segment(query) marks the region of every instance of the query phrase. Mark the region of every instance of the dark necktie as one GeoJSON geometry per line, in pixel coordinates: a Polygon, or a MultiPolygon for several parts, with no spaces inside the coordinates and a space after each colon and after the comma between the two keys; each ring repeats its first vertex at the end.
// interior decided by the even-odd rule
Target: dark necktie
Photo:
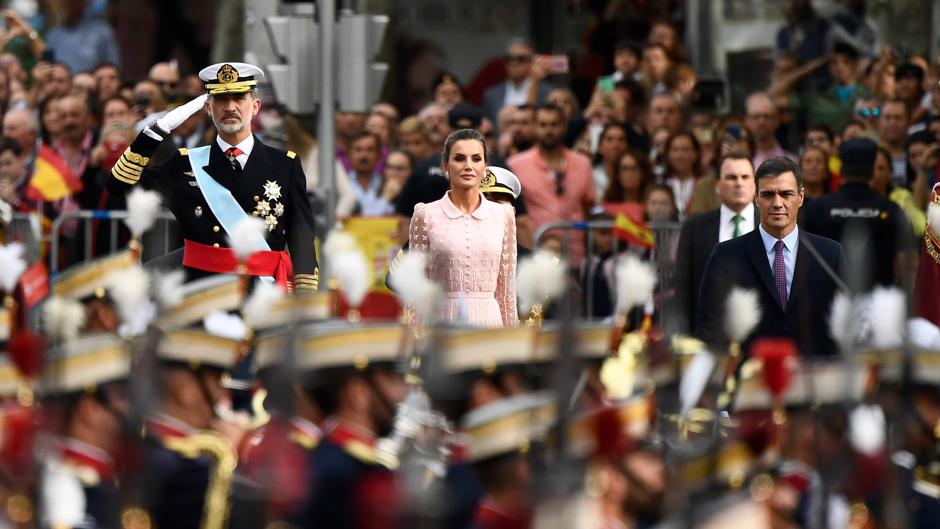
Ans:
{"type": "Polygon", "coordinates": [[[774,248],[775,252],[774,265],[774,271],[775,283],[782,310],[785,312],[787,308],[787,281],[785,264],[783,251],[785,246],[782,240],[777,240],[774,248]]]}
{"type": "Polygon", "coordinates": [[[237,160],[236,157],[245,153],[236,147],[229,147],[225,152],[226,155],[233,169],[240,170],[241,166],[237,160]]]}

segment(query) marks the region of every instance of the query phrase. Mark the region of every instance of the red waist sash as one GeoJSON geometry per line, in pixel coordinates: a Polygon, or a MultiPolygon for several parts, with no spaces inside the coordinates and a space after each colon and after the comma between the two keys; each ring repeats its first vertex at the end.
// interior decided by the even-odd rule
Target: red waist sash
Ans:
{"type": "MultiPolygon", "coordinates": [[[[239,264],[233,249],[226,247],[217,247],[206,245],[185,239],[184,248],[183,265],[189,267],[213,273],[237,273],[239,264]]],[[[292,263],[288,251],[281,251],[259,251],[252,254],[246,262],[247,274],[254,276],[269,276],[274,278],[276,283],[286,290],[289,281],[293,274],[292,263]]]]}

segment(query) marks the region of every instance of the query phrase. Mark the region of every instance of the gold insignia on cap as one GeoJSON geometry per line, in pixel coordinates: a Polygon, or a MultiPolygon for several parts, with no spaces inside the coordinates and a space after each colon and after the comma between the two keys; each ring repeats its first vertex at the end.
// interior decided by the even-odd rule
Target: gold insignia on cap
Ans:
{"type": "Polygon", "coordinates": [[[493,187],[496,183],[496,178],[493,172],[489,169],[487,169],[483,178],[480,185],[481,188],[488,188],[493,187]]]}
{"type": "Polygon", "coordinates": [[[217,80],[221,83],[226,84],[233,83],[238,81],[238,71],[234,67],[229,64],[224,64],[219,70],[217,74],[217,80]]]}

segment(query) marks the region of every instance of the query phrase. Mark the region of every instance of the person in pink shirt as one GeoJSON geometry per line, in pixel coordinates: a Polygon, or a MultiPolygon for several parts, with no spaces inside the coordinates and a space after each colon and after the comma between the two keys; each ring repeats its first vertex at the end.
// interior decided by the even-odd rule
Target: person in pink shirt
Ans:
{"type": "MultiPolygon", "coordinates": [[[[551,105],[540,105],[536,113],[536,146],[512,156],[507,162],[511,171],[517,175],[525,192],[523,198],[531,220],[536,229],[550,222],[565,221],[583,221],[595,201],[595,191],[590,158],[564,147],[563,141],[566,125],[561,109],[551,105]]],[[[577,266],[585,255],[584,234],[580,232],[571,232],[569,242],[568,259],[571,266],[577,266]]]]}
{"type": "Polygon", "coordinates": [[[515,212],[512,206],[487,200],[479,189],[487,167],[485,139],[477,130],[461,129],[450,134],[445,141],[441,166],[450,183],[450,190],[438,201],[416,204],[410,226],[409,239],[410,249],[428,253],[428,277],[442,285],[446,298],[440,313],[440,320],[464,322],[477,326],[491,327],[512,326],[518,322],[515,285],[517,252],[515,212]]]}

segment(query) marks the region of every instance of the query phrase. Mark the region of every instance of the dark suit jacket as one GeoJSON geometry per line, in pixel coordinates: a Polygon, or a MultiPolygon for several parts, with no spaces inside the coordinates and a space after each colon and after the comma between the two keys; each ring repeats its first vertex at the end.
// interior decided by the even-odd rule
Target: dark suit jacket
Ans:
{"type": "Polygon", "coordinates": [[[823,268],[806,245],[811,244],[833,271],[838,272],[843,261],[841,244],[801,230],[789,300],[786,312],[780,306],[772,273],[759,231],[755,231],[717,245],[706,266],[699,295],[700,302],[697,314],[697,335],[714,348],[724,348],[728,342],[724,328],[726,299],[733,286],[756,290],[762,310],[760,323],[743,345],[745,353],[750,341],[756,337],[788,337],[793,338],[802,356],[822,356],[835,354],[836,349],[828,328],[828,316],[837,287],[836,282],[823,268]]]}
{"type": "MultiPolygon", "coordinates": [[[[508,80],[488,88],[484,93],[483,110],[484,116],[490,119],[494,126],[494,130],[498,125],[498,115],[503,106],[505,99],[508,80]]],[[[542,103],[553,88],[553,87],[548,81],[543,79],[539,84],[537,90],[537,104],[542,103]]]]}
{"type": "MultiPolygon", "coordinates": [[[[719,240],[720,224],[720,208],[690,217],[683,224],[680,234],[674,279],[675,289],[675,316],[677,320],[676,332],[694,334],[696,330],[696,318],[699,300],[698,295],[707,262],[719,240]]],[[[755,218],[758,212],[755,208],[753,213],[755,218]]],[[[760,221],[756,217],[754,223],[760,221]]]]}
{"type": "Polygon", "coordinates": [[[676,266],[674,275],[675,295],[675,315],[677,322],[676,332],[694,334],[696,327],[696,318],[698,303],[698,294],[706,264],[719,238],[720,210],[715,210],[691,217],[683,223],[678,244],[676,266]]]}

